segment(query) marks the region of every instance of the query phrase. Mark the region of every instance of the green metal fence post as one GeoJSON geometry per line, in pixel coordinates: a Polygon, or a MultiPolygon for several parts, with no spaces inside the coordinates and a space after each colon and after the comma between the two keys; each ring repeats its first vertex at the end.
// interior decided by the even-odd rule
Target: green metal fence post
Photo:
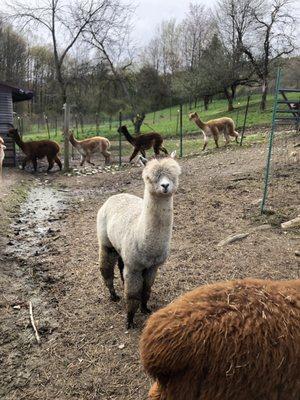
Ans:
{"type": "MultiPolygon", "coordinates": [[[[119,133],[119,166],[123,165],[122,164],[122,136],[120,131],[119,133]]],[[[123,126],[122,125],[122,113],[120,110],[119,115],[119,127],[123,126]]]]}
{"type": "Polygon", "coordinates": [[[183,155],[183,129],[182,118],[183,108],[182,103],[180,103],[179,116],[179,125],[180,141],[180,157],[184,156],[183,155]]]}
{"type": "Polygon", "coordinates": [[[269,180],[270,170],[272,151],[274,132],[276,123],[275,122],[276,115],[277,109],[278,94],[280,82],[281,74],[281,69],[279,68],[278,67],[276,80],[275,95],[273,108],[272,119],[272,123],[270,135],[269,140],[269,145],[267,157],[266,167],[265,172],[264,187],[263,198],[261,204],[261,214],[263,214],[265,210],[265,207],[268,191],[269,180]]]}

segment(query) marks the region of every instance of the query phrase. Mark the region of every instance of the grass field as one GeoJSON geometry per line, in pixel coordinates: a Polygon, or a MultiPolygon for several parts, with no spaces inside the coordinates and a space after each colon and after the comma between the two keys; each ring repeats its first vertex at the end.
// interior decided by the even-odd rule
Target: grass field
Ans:
{"type": "MultiPolygon", "coordinates": [[[[141,131],[145,133],[155,130],[167,138],[173,138],[179,135],[179,130],[178,123],[179,117],[178,106],[172,107],[153,112],[147,114],[141,131]]],[[[197,112],[199,113],[204,121],[215,118],[226,116],[233,118],[238,128],[241,128],[243,124],[246,105],[246,97],[241,97],[236,100],[235,105],[235,110],[231,112],[227,111],[227,100],[214,100],[209,106],[209,110],[205,111],[202,104],[196,107],[197,112]]],[[[118,139],[117,128],[119,124],[117,118],[111,122],[111,127],[108,121],[99,124],[99,130],[97,133],[96,124],[84,124],[83,131],[81,128],[75,129],[75,122],[71,115],[71,127],[74,129],[75,133],[80,139],[98,134],[106,137],[111,140],[118,139]]],[[[263,112],[259,110],[260,99],[260,95],[253,95],[251,98],[246,127],[250,127],[260,125],[270,125],[273,101],[273,96],[269,96],[267,100],[267,109],[263,112]]],[[[35,124],[28,124],[28,128],[25,129],[25,140],[36,140],[48,137],[48,133],[45,125],[39,127],[35,124]]],[[[183,104],[183,131],[185,135],[199,131],[195,124],[188,119],[188,113],[196,109],[189,109],[188,104],[183,104]]],[[[62,142],[61,127],[58,127],[56,135],[55,130],[50,123],[50,137],[62,142]]],[[[132,131],[132,124],[130,120],[124,120],[123,123],[127,125],[132,131]]]]}

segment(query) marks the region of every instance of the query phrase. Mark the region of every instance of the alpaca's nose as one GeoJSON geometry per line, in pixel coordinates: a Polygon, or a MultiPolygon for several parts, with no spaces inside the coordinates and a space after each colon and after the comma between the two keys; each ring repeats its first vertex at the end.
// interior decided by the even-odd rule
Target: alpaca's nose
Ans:
{"type": "Polygon", "coordinates": [[[169,183],[162,183],[161,185],[164,189],[165,193],[166,192],[169,186],[169,183]]]}

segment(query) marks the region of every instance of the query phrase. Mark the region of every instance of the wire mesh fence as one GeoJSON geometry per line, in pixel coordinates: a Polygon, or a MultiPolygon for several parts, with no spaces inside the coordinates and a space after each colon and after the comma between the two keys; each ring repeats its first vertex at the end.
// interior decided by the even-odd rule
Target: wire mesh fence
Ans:
{"type": "MultiPolygon", "coordinates": [[[[235,110],[230,113],[226,111],[227,105],[226,100],[218,100],[210,102],[207,109],[201,104],[180,104],[160,110],[147,113],[143,122],[141,133],[156,132],[160,133],[164,140],[164,146],[169,153],[176,149],[178,156],[184,157],[201,153],[203,145],[203,134],[193,121],[189,121],[189,113],[196,110],[204,121],[214,118],[227,116],[233,119],[237,130],[241,135],[244,127],[248,130],[246,143],[250,141],[251,129],[258,122],[269,121],[266,125],[270,126],[271,107],[265,114],[259,114],[261,120],[257,122],[259,103],[255,97],[243,96],[235,101],[235,110]],[[247,115],[247,100],[250,112],[247,115]]],[[[119,113],[109,116],[98,113],[91,115],[84,115],[74,111],[71,106],[70,121],[69,126],[77,139],[83,139],[98,135],[109,138],[111,145],[112,162],[120,164],[127,163],[133,151],[133,147],[118,131],[120,124],[126,125],[133,136],[134,129],[131,119],[127,116],[119,113]]],[[[59,142],[64,153],[63,124],[64,120],[63,109],[59,115],[48,114],[34,115],[15,115],[14,125],[19,129],[25,140],[51,139],[59,142]]],[[[70,151],[71,159],[77,160],[79,155],[70,144],[70,151]]],[[[214,140],[210,138],[207,149],[209,150],[215,147],[214,140]]],[[[222,132],[218,145],[223,146],[223,136],[222,132]]],[[[146,155],[151,156],[154,152],[149,150],[146,155]]],[[[233,140],[230,146],[238,146],[233,140]]]]}

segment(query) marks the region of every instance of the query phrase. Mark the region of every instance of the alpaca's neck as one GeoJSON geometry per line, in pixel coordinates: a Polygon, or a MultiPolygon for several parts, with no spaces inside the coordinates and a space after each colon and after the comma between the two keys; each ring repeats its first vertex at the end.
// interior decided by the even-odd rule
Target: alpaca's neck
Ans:
{"type": "Polygon", "coordinates": [[[149,193],[147,189],[145,189],[143,203],[143,207],[139,222],[139,234],[141,235],[138,239],[144,242],[145,245],[155,246],[157,243],[157,249],[168,244],[171,238],[172,227],[173,223],[173,196],[159,196],[149,193]]]}
{"type": "Polygon", "coordinates": [[[25,144],[19,134],[20,133],[15,133],[14,136],[15,141],[18,146],[25,152],[25,144]]]}
{"type": "Polygon", "coordinates": [[[199,117],[196,117],[195,120],[196,125],[201,129],[204,129],[205,127],[205,123],[202,121],[201,120],[199,117]]]}
{"type": "Polygon", "coordinates": [[[71,143],[74,147],[77,147],[80,143],[78,140],[77,141],[72,133],[69,138],[71,143]]]}
{"type": "Polygon", "coordinates": [[[129,130],[123,129],[122,132],[126,138],[128,142],[134,145],[135,145],[135,140],[128,131],[129,130]]]}

